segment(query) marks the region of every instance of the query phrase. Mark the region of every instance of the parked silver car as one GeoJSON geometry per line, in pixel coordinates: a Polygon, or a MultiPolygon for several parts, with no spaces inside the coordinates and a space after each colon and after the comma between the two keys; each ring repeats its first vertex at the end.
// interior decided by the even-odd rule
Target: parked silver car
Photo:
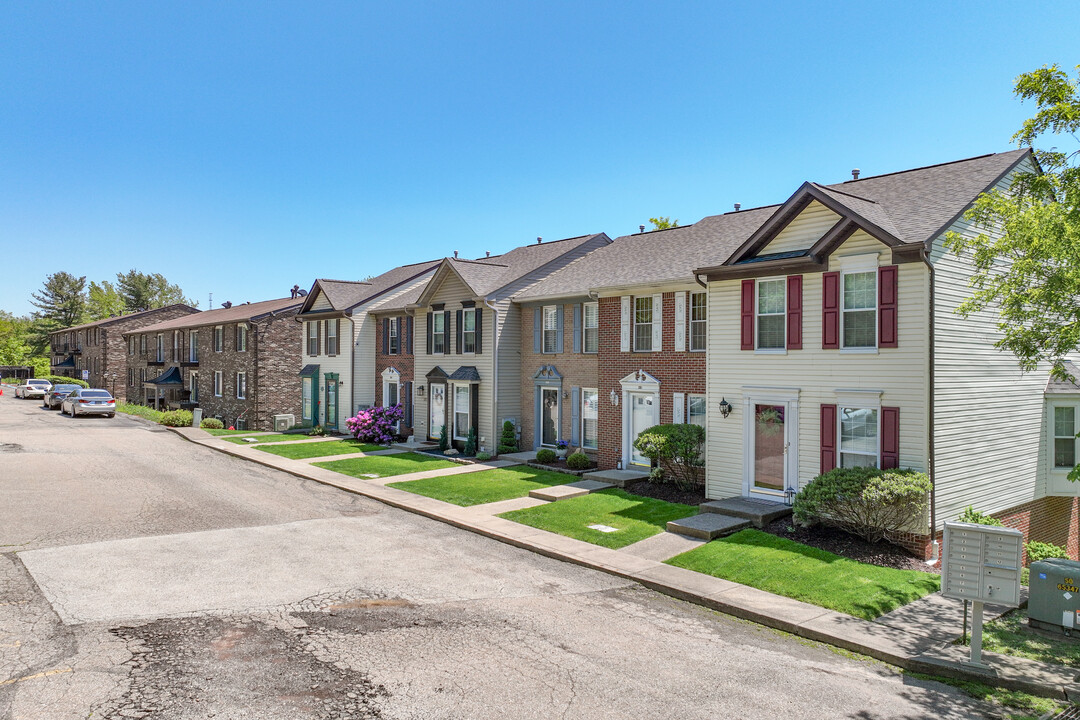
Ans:
{"type": "Polygon", "coordinates": [[[51,389],[52,385],[50,381],[42,379],[29,379],[16,386],[15,397],[24,399],[34,397],[43,398],[47,392],[51,389]]]}
{"type": "Polygon", "coordinates": [[[103,414],[110,418],[115,416],[115,400],[108,391],[101,389],[86,389],[80,388],[64,397],[61,404],[61,413],[70,414],[73,418],[78,415],[103,414]]]}
{"type": "Polygon", "coordinates": [[[58,409],[61,405],[64,398],[71,393],[80,389],[81,386],[73,384],[56,384],[45,395],[43,401],[43,407],[51,410],[58,409]]]}

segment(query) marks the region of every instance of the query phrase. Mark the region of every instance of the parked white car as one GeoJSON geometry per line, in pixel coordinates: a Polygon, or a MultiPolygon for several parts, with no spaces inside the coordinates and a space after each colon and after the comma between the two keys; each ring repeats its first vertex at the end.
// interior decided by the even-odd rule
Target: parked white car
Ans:
{"type": "Polygon", "coordinates": [[[53,387],[50,381],[42,379],[28,379],[16,387],[15,394],[15,398],[44,398],[46,393],[53,387]]]}
{"type": "Polygon", "coordinates": [[[111,418],[115,416],[115,400],[108,391],[101,389],[89,389],[81,388],[66,396],[61,403],[61,414],[70,414],[73,418],[78,415],[101,414],[111,418]]]}

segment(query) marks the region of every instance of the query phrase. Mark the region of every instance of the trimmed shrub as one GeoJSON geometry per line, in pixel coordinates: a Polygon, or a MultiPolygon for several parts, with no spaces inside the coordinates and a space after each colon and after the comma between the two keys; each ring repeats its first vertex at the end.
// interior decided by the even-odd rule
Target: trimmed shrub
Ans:
{"type": "Polygon", "coordinates": [[[475,458],[477,461],[484,462],[492,459],[492,455],[487,452],[482,451],[475,454],[475,458]]]}
{"type": "Polygon", "coordinates": [[[548,448],[543,448],[536,452],[536,461],[542,463],[550,463],[555,461],[557,457],[555,451],[548,448]]]}
{"type": "Polygon", "coordinates": [[[193,412],[186,410],[170,410],[162,414],[159,424],[171,427],[191,427],[193,420],[193,412]]]}
{"type": "Polygon", "coordinates": [[[571,454],[566,459],[566,464],[569,469],[576,470],[584,470],[590,467],[591,463],[588,457],[585,453],[579,451],[571,454]]]}
{"type": "Polygon", "coordinates": [[[352,435],[361,442],[388,445],[394,441],[395,435],[394,424],[402,420],[404,415],[401,404],[388,407],[375,406],[359,411],[355,416],[346,419],[346,425],[352,435]]]}
{"type": "Polygon", "coordinates": [[[53,375],[45,375],[35,379],[42,379],[47,380],[54,385],[61,384],[70,384],[77,385],[83,388],[88,388],[90,387],[89,383],[80,379],[53,375]]]}
{"type": "Polygon", "coordinates": [[[445,453],[446,450],[450,449],[450,444],[447,424],[444,423],[440,430],[438,444],[439,449],[445,453]]]}
{"type": "Polygon", "coordinates": [[[681,489],[686,490],[702,482],[702,454],[705,438],[704,428],[694,424],[663,424],[649,428],[642,432],[634,442],[634,447],[641,453],[664,471],[664,476],[681,489]]]}
{"type": "Polygon", "coordinates": [[[470,427],[464,447],[464,456],[475,456],[477,448],[477,435],[474,428],[470,427]]]}
{"type": "Polygon", "coordinates": [[[992,526],[1003,526],[1003,523],[998,519],[974,510],[972,506],[968,506],[958,518],[959,522],[978,524],[992,526]]]}
{"type": "Polygon", "coordinates": [[[200,428],[205,429],[223,429],[223,423],[219,420],[215,418],[207,418],[202,420],[200,424],[200,428]]]}
{"type": "Polygon", "coordinates": [[[325,436],[325,431],[324,427],[320,424],[316,424],[308,431],[307,435],[311,437],[318,437],[325,436]]]}
{"type": "Polygon", "coordinates": [[[499,454],[516,452],[518,448],[517,444],[514,424],[508,420],[503,423],[498,449],[499,454]]]}
{"type": "Polygon", "coordinates": [[[1024,547],[1027,554],[1028,564],[1045,560],[1058,558],[1067,559],[1068,555],[1066,548],[1048,543],[1036,541],[1025,543],[1024,547]]]}
{"type": "Polygon", "coordinates": [[[796,520],[805,524],[820,522],[860,536],[870,542],[882,540],[897,542],[908,530],[912,522],[924,515],[927,506],[931,483],[926,474],[912,470],[882,470],[875,468],[857,467],[832,470],[816,477],[795,496],[793,509],[796,520]]]}

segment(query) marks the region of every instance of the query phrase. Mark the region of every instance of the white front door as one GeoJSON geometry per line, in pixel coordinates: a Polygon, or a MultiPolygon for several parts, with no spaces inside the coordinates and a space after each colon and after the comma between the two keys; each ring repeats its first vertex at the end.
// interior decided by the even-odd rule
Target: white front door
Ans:
{"type": "Polygon", "coordinates": [[[429,439],[439,439],[443,428],[446,422],[446,400],[445,396],[447,385],[443,384],[435,384],[433,383],[429,385],[429,439]]]}
{"type": "Polygon", "coordinates": [[[658,395],[651,393],[638,393],[632,392],[628,394],[630,406],[629,411],[629,420],[630,460],[631,464],[649,466],[652,462],[634,447],[634,442],[640,433],[653,426],[659,424],[659,402],[658,395]]]}
{"type": "Polygon", "coordinates": [[[554,448],[559,437],[559,388],[541,388],[541,445],[554,448]]]}
{"type": "Polygon", "coordinates": [[[748,405],[746,448],[747,469],[744,490],[747,496],[757,496],[773,500],[782,500],[788,489],[798,489],[797,438],[797,403],[773,398],[752,398],[748,405]]]}

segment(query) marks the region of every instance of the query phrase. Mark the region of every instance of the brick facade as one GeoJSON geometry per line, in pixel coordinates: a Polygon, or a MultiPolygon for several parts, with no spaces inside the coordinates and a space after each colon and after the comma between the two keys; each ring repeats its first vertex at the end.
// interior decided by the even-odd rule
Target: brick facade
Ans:
{"type": "Polygon", "coordinates": [[[414,383],[414,352],[409,352],[410,348],[415,352],[415,341],[416,328],[414,322],[413,329],[414,338],[410,338],[408,332],[409,321],[406,314],[377,318],[376,331],[375,373],[373,380],[375,391],[375,406],[383,406],[383,372],[391,367],[399,372],[399,402],[407,403],[406,417],[400,428],[400,434],[406,437],[413,434],[413,427],[408,422],[408,409],[414,406],[413,397],[406,398],[406,383],[414,383]],[[399,324],[398,339],[398,351],[392,354],[387,352],[387,344],[384,340],[387,325],[392,318],[396,318],[399,324]]]}

